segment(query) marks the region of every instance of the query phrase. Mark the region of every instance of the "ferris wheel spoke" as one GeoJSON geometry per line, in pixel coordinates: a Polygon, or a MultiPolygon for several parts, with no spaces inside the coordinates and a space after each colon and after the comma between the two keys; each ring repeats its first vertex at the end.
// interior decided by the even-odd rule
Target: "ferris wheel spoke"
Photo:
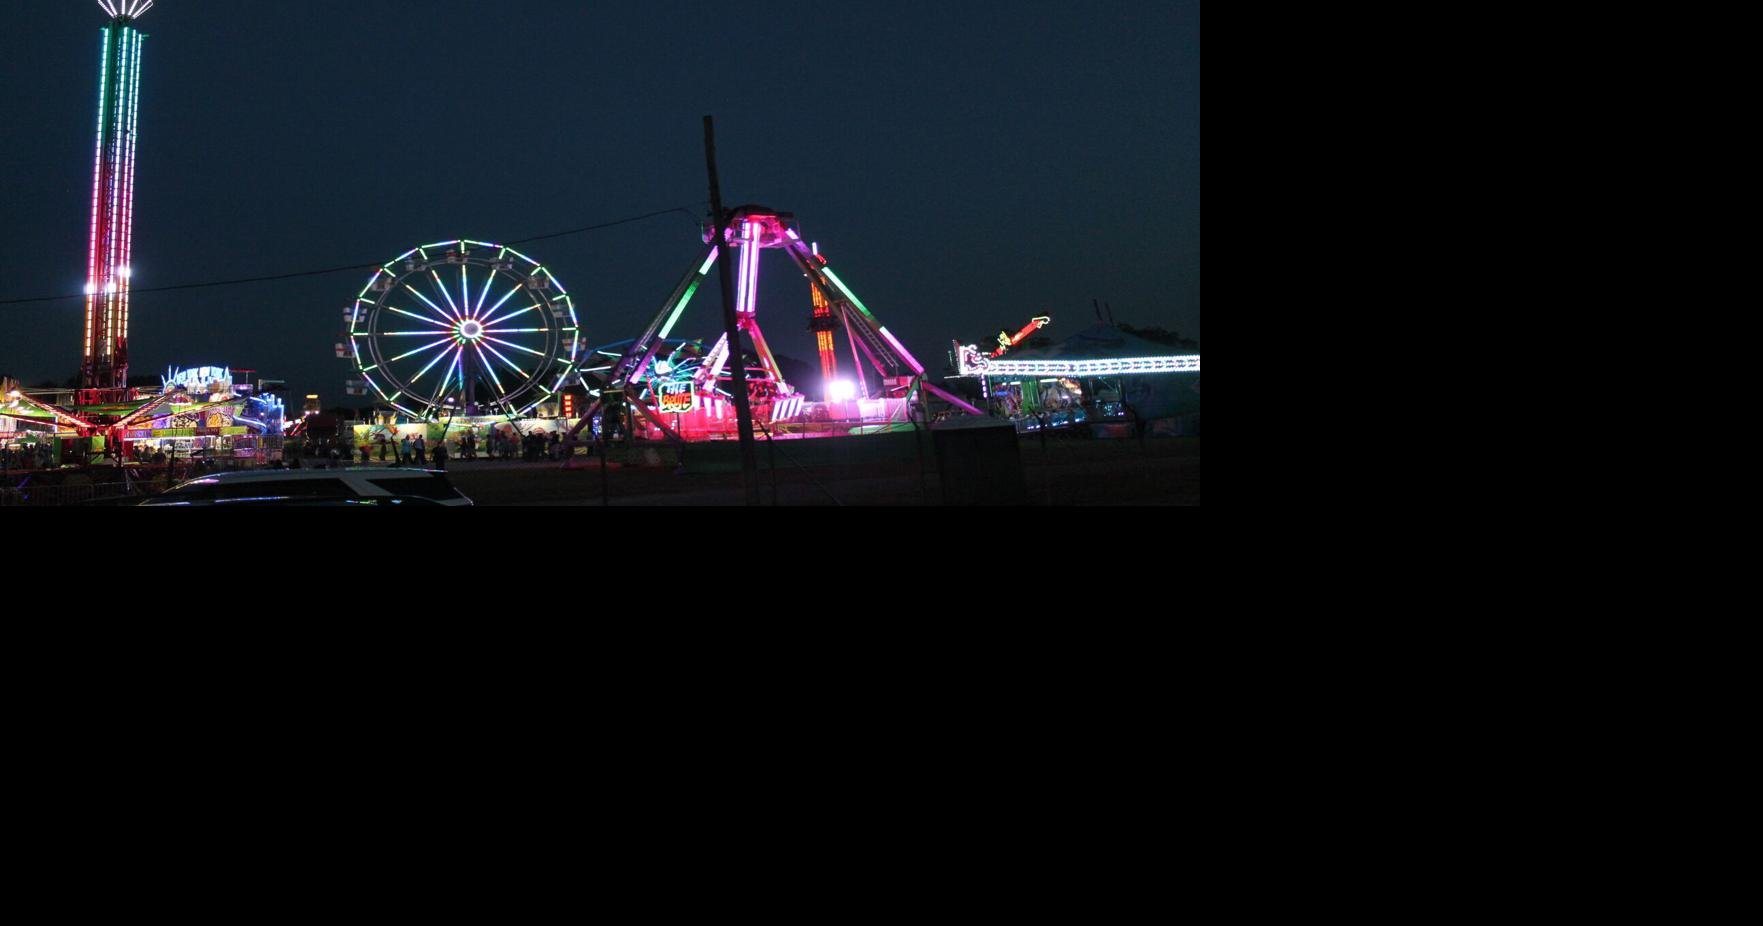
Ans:
{"type": "Polygon", "coordinates": [[[440,309],[435,303],[406,283],[405,288],[420,299],[437,313],[445,320],[446,324],[450,327],[456,319],[447,316],[445,310],[440,309]]]}
{"type": "Polygon", "coordinates": [[[488,294],[495,280],[495,271],[491,268],[476,304],[473,308],[470,317],[477,317],[487,299],[488,294]]]}
{"type": "Polygon", "coordinates": [[[418,372],[410,381],[409,385],[412,386],[419,380],[442,359],[447,356],[446,351],[442,350],[441,352],[418,372]]]}
{"type": "Polygon", "coordinates": [[[413,313],[388,305],[382,305],[382,307],[396,313],[430,324],[439,326],[444,328],[450,327],[448,323],[436,320],[429,317],[413,313]]]}
{"type": "Polygon", "coordinates": [[[387,364],[398,361],[448,343],[454,340],[449,336],[418,348],[385,361],[387,364]]]}
{"type": "Polygon", "coordinates": [[[486,327],[492,324],[496,324],[532,311],[535,311],[542,307],[534,305],[511,313],[491,319],[486,319],[483,323],[486,327]]]}
{"type": "Polygon", "coordinates": [[[453,310],[452,318],[457,319],[460,315],[457,305],[454,304],[449,290],[439,277],[438,272],[431,268],[430,273],[437,289],[448,303],[453,310]]]}
{"type": "Polygon", "coordinates": [[[494,364],[490,363],[488,359],[484,357],[480,345],[473,344],[474,349],[478,351],[478,355],[483,364],[484,369],[490,374],[492,380],[495,384],[498,394],[499,399],[506,396],[507,391],[500,381],[495,371],[494,364]]]}
{"type": "Polygon", "coordinates": [[[500,359],[506,364],[515,372],[522,376],[523,380],[531,378],[529,374],[498,351],[486,344],[482,344],[483,348],[489,351],[495,356],[500,359]]]}
{"type": "Polygon", "coordinates": [[[468,264],[461,264],[461,300],[460,305],[465,308],[461,311],[461,317],[470,317],[472,304],[469,295],[468,264]]]}
{"type": "Polygon", "coordinates": [[[445,375],[437,382],[435,390],[431,394],[428,403],[431,407],[438,405],[441,397],[451,383],[454,371],[458,368],[464,345],[459,345],[454,352],[454,358],[445,375]]]}
{"type": "Polygon", "coordinates": [[[531,333],[535,333],[548,331],[550,329],[542,328],[508,329],[494,329],[484,328],[485,333],[492,334],[531,333]]]}
{"type": "Polygon", "coordinates": [[[523,284],[517,282],[514,287],[506,294],[493,306],[483,315],[492,315],[496,311],[523,288],[523,284]]]}
{"type": "Polygon", "coordinates": [[[541,357],[546,356],[544,352],[532,349],[497,338],[487,337],[486,335],[486,340],[494,341],[497,343],[541,357]]]}

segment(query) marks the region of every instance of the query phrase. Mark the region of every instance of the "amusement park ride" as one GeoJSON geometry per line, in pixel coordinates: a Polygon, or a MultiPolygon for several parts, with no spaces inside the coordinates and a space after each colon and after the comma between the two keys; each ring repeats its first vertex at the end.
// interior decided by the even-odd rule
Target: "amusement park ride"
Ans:
{"type": "MultiPolygon", "coordinates": [[[[420,245],[379,266],[345,312],[347,339],[337,350],[355,366],[350,394],[373,394],[400,414],[425,423],[487,415],[516,421],[548,401],[581,417],[569,434],[572,440],[595,418],[603,402],[626,404],[648,437],[711,441],[739,436],[737,395],[755,410],[755,431],[797,436],[868,433],[916,423],[912,411],[934,394],[961,413],[983,417],[984,411],[930,381],[923,366],[833,270],[817,245],[803,240],[792,214],[750,204],[725,213],[726,222],[705,228],[702,251],[645,329],[615,351],[585,352],[575,302],[548,267],[510,247],[466,238],[420,245]],[[782,251],[806,280],[824,393],[816,402],[787,380],[760,324],[759,285],[762,255],[782,251]],[[673,335],[720,254],[735,266],[722,268],[733,294],[733,321],[708,349],[673,335]],[[750,339],[754,365],[749,367],[743,341],[750,339]],[[841,358],[840,333],[849,349],[841,358]]],[[[97,438],[89,446],[110,452],[127,440],[240,436],[234,420],[257,426],[281,417],[280,401],[238,395],[230,370],[207,368],[202,381],[168,378],[157,396],[128,386],[133,191],[143,34],[133,26],[155,0],[97,0],[111,20],[103,30],[81,373],[73,401],[60,406],[13,391],[0,397],[0,419],[51,426],[60,439],[97,438]]],[[[1011,337],[1001,334],[998,356],[1050,321],[1043,316],[1011,337]]]]}
{"type": "Polygon", "coordinates": [[[102,30],[101,70],[93,192],[82,365],[76,405],[97,405],[133,397],[127,388],[129,303],[132,242],[132,209],[135,166],[136,134],[143,34],[134,28],[134,21],[153,7],[153,0],[99,0],[99,4],[111,17],[111,24],[102,30]]]}
{"type": "MultiPolygon", "coordinates": [[[[734,422],[727,391],[718,387],[730,363],[729,388],[740,388],[742,378],[750,398],[771,424],[802,416],[807,405],[835,420],[886,422],[903,415],[921,387],[969,414],[984,415],[981,410],[924,379],[925,368],[840,279],[816,246],[802,240],[791,214],[751,204],[732,211],[724,243],[735,265],[737,331],[751,338],[759,368],[745,369],[739,345],[731,345],[725,332],[703,356],[682,358],[680,349],[668,350],[669,339],[719,256],[712,227],[704,231],[705,248],[644,330],[606,365],[583,370],[604,377],[606,393],[625,396],[630,408],[659,433],[677,441],[725,438],[734,422]],[[809,281],[813,312],[811,320],[827,391],[822,403],[812,403],[784,378],[759,322],[758,292],[761,257],[766,250],[783,251],[809,281]],[[843,330],[849,343],[852,381],[840,381],[836,334],[843,330]],[[880,377],[873,391],[864,363],[880,377]]],[[[596,414],[601,403],[596,399],[570,434],[573,439],[596,414]]]]}
{"type": "Polygon", "coordinates": [[[528,413],[576,378],[580,328],[572,298],[548,268],[511,247],[462,239],[417,246],[380,266],[345,313],[349,343],[339,347],[340,355],[352,358],[363,382],[391,407],[417,420],[432,420],[456,410],[469,418],[483,411],[515,418],[528,413]]]}
{"type": "Polygon", "coordinates": [[[187,371],[170,370],[156,395],[129,386],[128,333],[137,119],[144,35],[134,23],[154,5],[154,0],[97,0],[111,21],[101,31],[99,92],[81,367],[78,386],[69,405],[52,404],[14,389],[0,396],[0,417],[12,435],[34,434],[73,444],[81,457],[86,449],[119,455],[131,441],[229,441],[238,449],[269,435],[279,439],[280,400],[273,397],[248,397],[232,387],[232,370],[208,367],[187,371]]]}

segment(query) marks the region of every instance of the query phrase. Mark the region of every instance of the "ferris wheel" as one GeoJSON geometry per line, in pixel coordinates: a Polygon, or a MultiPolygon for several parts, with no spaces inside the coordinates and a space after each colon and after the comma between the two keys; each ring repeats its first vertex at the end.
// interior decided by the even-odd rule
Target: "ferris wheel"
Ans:
{"type": "Polygon", "coordinates": [[[546,267],[514,249],[491,243],[462,239],[418,246],[387,262],[368,280],[349,313],[350,353],[363,379],[387,404],[415,418],[436,419],[447,413],[524,415],[579,375],[576,367],[580,330],[572,298],[546,267]]]}

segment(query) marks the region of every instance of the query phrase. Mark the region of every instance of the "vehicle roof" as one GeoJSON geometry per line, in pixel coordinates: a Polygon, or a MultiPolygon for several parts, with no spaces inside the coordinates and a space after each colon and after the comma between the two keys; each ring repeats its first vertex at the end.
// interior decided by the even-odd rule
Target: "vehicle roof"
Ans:
{"type": "Polygon", "coordinates": [[[196,476],[186,481],[213,480],[225,482],[280,481],[291,479],[311,479],[334,478],[347,475],[363,475],[378,478],[411,478],[438,475],[445,475],[444,471],[408,468],[366,467],[347,467],[324,469],[307,468],[291,469],[261,469],[242,471],[223,471],[196,476]]]}

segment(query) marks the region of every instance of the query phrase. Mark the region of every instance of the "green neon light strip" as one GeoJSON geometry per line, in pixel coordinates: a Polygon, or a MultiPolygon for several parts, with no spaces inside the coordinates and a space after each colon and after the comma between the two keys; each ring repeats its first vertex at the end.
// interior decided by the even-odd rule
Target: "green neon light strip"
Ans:
{"type": "Polygon", "coordinates": [[[659,337],[664,340],[668,338],[671,331],[702,282],[704,278],[701,276],[692,282],[681,298],[678,304],[659,333],[659,337]]]}
{"type": "Polygon", "coordinates": [[[874,316],[838,277],[830,268],[822,267],[821,272],[834,283],[841,293],[867,317],[873,320],[874,316]]]}
{"type": "Polygon", "coordinates": [[[380,364],[376,364],[363,368],[362,372],[366,373],[378,368],[380,364]]]}

